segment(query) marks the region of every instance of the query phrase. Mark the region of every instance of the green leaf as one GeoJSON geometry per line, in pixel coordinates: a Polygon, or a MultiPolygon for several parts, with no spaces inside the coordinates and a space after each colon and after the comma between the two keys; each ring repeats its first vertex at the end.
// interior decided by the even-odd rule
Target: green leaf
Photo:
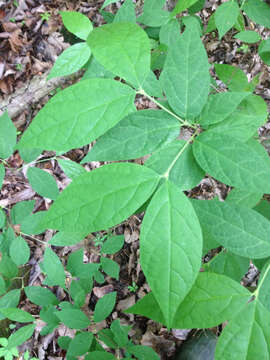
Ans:
{"type": "Polygon", "coordinates": [[[160,323],[165,324],[165,320],[157,301],[156,300],[152,292],[149,293],[139,300],[132,306],[124,311],[124,313],[129,313],[138,314],[149,318],[155,321],[160,323]]]}
{"type": "Polygon", "coordinates": [[[241,40],[242,42],[251,43],[255,43],[261,40],[261,36],[255,31],[248,30],[246,31],[242,31],[233,36],[235,37],[234,38],[241,40]]]}
{"type": "Polygon", "coordinates": [[[85,360],[116,360],[116,358],[110,353],[103,351],[94,351],[85,356],[85,360]]]}
{"type": "Polygon", "coordinates": [[[235,281],[225,276],[217,274],[204,272],[199,274],[195,283],[191,290],[179,307],[175,316],[173,323],[173,328],[207,328],[215,326],[227,320],[233,319],[241,307],[245,305],[251,296],[250,292],[235,281]]]}
{"type": "Polygon", "coordinates": [[[260,45],[258,51],[261,58],[267,65],[270,65],[270,38],[266,39],[268,40],[263,40],[260,45]]]}
{"type": "Polygon", "coordinates": [[[140,247],[140,260],[143,271],[165,318],[167,327],[171,328],[173,319],[179,305],[192,286],[198,274],[201,265],[202,243],[202,238],[200,226],[197,217],[189,200],[172,182],[168,181],[160,187],[151,200],[144,217],[141,230],[140,247]]]}
{"type": "Polygon", "coordinates": [[[101,266],[103,271],[109,276],[118,280],[119,278],[119,274],[120,268],[119,264],[111,259],[103,257],[101,257],[101,266]]]}
{"type": "Polygon", "coordinates": [[[78,12],[72,11],[60,11],[64,25],[68,31],[72,33],[82,40],[86,40],[89,34],[93,29],[93,26],[91,22],[88,17],[78,12]]]}
{"type": "Polygon", "coordinates": [[[0,192],[3,184],[3,182],[5,175],[5,168],[3,164],[4,163],[0,163],[0,192]]]}
{"type": "Polygon", "coordinates": [[[119,346],[116,342],[114,338],[114,336],[111,330],[109,329],[103,329],[99,331],[98,332],[98,337],[100,341],[101,341],[110,348],[115,349],[117,349],[119,346]]]}
{"type": "Polygon", "coordinates": [[[196,333],[188,338],[181,346],[178,352],[177,351],[177,356],[175,360],[214,360],[215,349],[217,341],[217,336],[210,330],[204,329],[201,331],[196,333]]]}
{"type": "Polygon", "coordinates": [[[23,148],[25,149],[20,149],[19,153],[20,153],[21,158],[23,159],[25,163],[29,163],[32,162],[37,159],[37,157],[41,154],[43,150],[42,149],[30,148],[23,148]]]}
{"type": "Polygon", "coordinates": [[[208,127],[210,125],[221,122],[232,114],[236,110],[239,105],[249,94],[248,92],[222,92],[224,93],[219,93],[209,96],[208,101],[204,107],[200,115],[199,122],[202,126],[208,127]]]}
{"type": "Polygon", "coordinates": [[[114,291],[105,295],[100,299],[97,301],[94,312],[94,321],[97,322],[103,321],[105,319],[110,315],[114,308],[116,300],[116,295],[118,294],[114,291]]]}
{"type": "Polygon", "coordinates": [[[41,196],[55,200],[58,196],[59,192],[56,182],[53,176],[47,172],[39,168],[35,167],[30,167],[27,172],[27,177],[32,188],[41,196]]]}
{"type": "Polygon", "coordinates": [[[240,188],[247,188],[252,192],[262,191],[266,193],[270,193],[270,159],[264,157],[256,151],[255,151],[253,147],[238,141],[232,137],[219,135],[211,132],[212,131],[206,131],[197,137],[193,145],[193,152],[196,159],[200,166],[209,174],[218,180],[228,185],[240,188]]]}
{"type": "Polygon", "coordinates": [[[153,154],[146,162],[145,165],[158,173],[162,175],[166,173],[170,168],[169,176],[169,180],[182,190],[187,190],[192,188],[197,185],[200,181],[205,175],[205,173],[198,165],[194,157],[191,146],[188,146],[182,153],[182,150],[186,143],[186,141],[182,140],[175,140],[158,151],[153,154]],[[173,165],[171,168],[171,163],[173,165]],[[181,156],[178,155],[181,153],[181,156]]]}
{"type": "Polygon", "coordinates": [[[132,0],[125,0],[125,1],[121,7],[117,12],[114,18],[113,23],[123,22],[136,23],[135,6],[132,0]]]}
{"type": "Polygon", "coordinates": [[[44,258],[43,263],[44,271],[47,275],[51,283],[52,281],[54,285],[58,285],[62,287],[63,288],[65,288],[65,277],[66,279],[64,268],[59,258],[54,252],[51,248],[47,247],[44,254],[44,258]]]}
{"type": "Polygon", "coordinates": [[[207,0],[197,0],[195,4],[190,7],[189,8],[189,14],[193,14],[192,15],[200,11],[204,8],[205,2],[207,0]]]}
{"type": "Polygon", "coordinates": [[[4,212],[0,207],[0,229],[4,227],[6,221],[6,217],[4,212]]]}
{"type": "Polygon", "coordinates": [[[92,56],[91,57],[89,61],[86,65],[86,70],[82,79],[82,80],[94,78],[110,78],[112,79],[116,76],[107,70],[92,56]]]}
{"type": "Polygon", "coordinates": [[[150,70],[150,41],[143,29],[138,26],[138,25],[130,23],[116,23],[112,24],[108,24],[94,29],[87,41],[95,57],[106,69],[123,78],[137,88],[140,88],[147,76],[150,70]]]}
{"type": "Polygon", "coordinates": [[[249,91],[253,91],[252,89],[248,89],[249,85],[247,77],[245,73],[239,68],[231,65],[223,64],[216,64],[214,65],[215,71],[220,80],[228,87],[230,91],[238,92],[249,91]]]}
{"type": "Polygon", "coordinates": [[[76,177],[85,173],[87,171],[81,165],[75,162],[70,160],[58,159],[57,158],[58,163],[66,175],[68,177],[73,180],[76,177]]]}
{"type": "Polygon", "coordinates": [[[148,74],[148,75],[142,85],[143,90],[149,95],[156,97],[163,97],[163,92],[161,82],[157,79],[155,74],[151,71],[148,74]]]}
{"type": "Polygon", "coordinates": [[[135,92],[127,86],[119,82],[109,79],[91,79],[82,81],[63,90],[54,96],[37,115],[22,137],[18,145],[18,149],[38,146],[44,149],[65,152],[73,148],[78,148],[89,143],[107,131],[134,109],[133,105],[135,92]]]}
{"type": "Polygon", "coordinates": [[[265,27],[270,28],[270,5],[265,2],[261,0],[247,0],[244,5],[243,9],[248,16],[252,21],[265,27]]]}
{"type": "Polygon", "coordinates": [[[0,261],[0,274],[9,279],[11,279],[17,276],[18,272],[18,269],[16,265],[7,254],[3,253],[0,261]]]}
{"type": "Polygon", "coordinates": [[[21,224],[26,217],[30,215],[34,208],[35,202],[35,200],[30,200],[28,201],[22,201],[17,203],[12,207],[11,212],[11,219],[13,224],[21,224]]]}
{"type": "Polygon", "coordinates": [[[69,336],[62,336],[58,338],[57,341],[58,345],[64,350],[67,350],[69,346],[69,345],[72,340],[69,336]]]}
{"type": "Polygon", "coordinates": [[[43,224],[45,227],[71,232],[79,232],[88,233],[109,228],[119,223],[135,212],[151,195],[156,187],[159,180],[159,176],[151,170],[141,166],[129,163],[114,163],[94,170],[89,173],[77,177],[73,181],[60,195],[51,207],[43,224]],[[114,201],[117,196],[117,202],[114,201]]]}
{"type": "Polygon", "coordinates": [[[55,313],[56,315],[60,320],[62,322],[68,327],[71,329],[82,329],[86,328],[90,325],[90,321],[87,317],[81,310],[77,309],[64,309],[60,311],[55,313]]]}
{"type": "Polygon", "coordinates": [[[111,129],[99,139],[97,143],[94,147],[82,161],[83,163],[92,161],[125,160],[138,158],[153,152],[177,138],[179,135],[179,121],[169,114],[162,110],[142,110],[131,114],[118,123],[115,127],[111,129]]]}
{"type": "Polygon", "coordinates": [[[174,42],[174,46],[169,48],[163,71],[160,78],[170,106],[177,114],[185,118],[192,119],[200,113],[207,100],[210,85],[209,66],[206,52],[201,41],[196,28],[192,27],[188,27],[182,35],[174,42]]]}
{"type": "Polygon", "coordinates": [[[255,211],[244,207],[214,200],[193,200],[192,203],[195,209],[202,227],[204,237],[211,238],[215,240],[233,253],[248,258],[264,258],[270,255],[270,241],[269,236],[270,226],[270,222],[261,215],[255,211]]]}
{"type": "Polygon", "coordinates": [[[124,235],[120,235],[116,236],[108,236],[105,242],[103,243],[100,251],[104,254],[114,254],[121,250],[124,244],[124,235]]]}
{"type": "Polygon", "coordinates": [[[5,159],[9,157],[13,152],[16,144],[16,128],[14,125],[7,112],[4,113],[4,114],[0,116],[0,158],[5,159]]]}
{"type": "Polygon", "coordinates": [[[178,0],[178,1],[175,7],[171,13],[171,17],[173,17],[178,14],[182,12],[190,7],[198,1],[199,0],[178,0]]]}
{"type": "Polygon", "coordinates": [[[21,294],[20,289],[15,289],[8,292],[3,296],[0,299],[0,320],[6,319],[5,318],[5,316],[1,313],[1,309],[13,307],[14,308],[18,306],[21,294]]]}
{"type": "Polygon", "coordinates": [[[59,301],[53,293],[48,289],[44,287],[38,286],[28,286],[24,288],[24,290],[28,299],[35,304],[41,306],[55,305],[59,304],[59,301]]]}
{"type": "Polygon", "coordinates": [[[110,328],[113,334],[115,340],[119,347],[126,347],[129,342],[128,333],[131,328],[131,326],[122,326],[119,319],[115,319],[111,324],[110,328]]]}
{"type": "Polygon", "coordinates": [[[219,35],[219,39],[221,39],[235,24],[239,15],[239,8],[238,3],[233,0],[231,0],[224,3],[219,6],[218,7],[215,13],[215,23],[218,30],[219,35]]]}
{"type": "Polygon", "coordinates": [[[128,346],[128,352],[135,356],[136,356],[137,359],[142,360],[159,360],[160,358],[157,354],[151,347],[140,345],[133,345],[133,344],[130,346],[128,346]]]}
{"type": "Polygon", "coordinates": [[[8,339],[8,349],[12,349],[13,348],[21,345],[32,336],[33,333],[36,325],[35,324],[32,324],[22,327],[11,335],[8,339]]]}
{"type": "Polygon", "coordinates": [[[179,37],[180,37],[180,24],[178,20],[176,19],[172,19],[167,23],[162,25],[160,29],[159,35],[160,43],[167,45],[168,47],[173,46],[174,41],[179,37]]]}
{"type": "Polygon", "coordinates": [[[42,220],[46,215],[46,212],[44,211],[40,211],[34,214],[31,214],[24,219],[21,223],[21,232],[25,234],[37,235],[45,231],[46,229],[46,227],[39,226],[42,220]]]}
{"type": "Polygon", "coordinates": [[[18,266],[26,264],[29,260],[30,256],[30,251],[29,247],[27,243],[23,238],[19,236],[11,243],[9,253],[10,251],[10,256],[14,263],[18,266]]]}
{"type": "Polygon", "coordinates": [[[248,258],[244,258],[238,255],[233,255],[235,254],[223,250],[207,263],[203,266],[206,271],[213,272],[219,274],[228,276],[238,282],[241,280],[245,273],[247,273],[250,264],[250,260],[248,258]]]}
{"type": "Polygon", "coordinates": [[[93,334],[88,332],[85,332],[81,333],[77,333],[74,338],[73,338],[69,344],[67,352],[67,356],[81,356],[88,352],[91,346],[91,344],[93,340],[93,334]]]}
{"type": "Polygon", "coordinates": [[[86,234],[78,233],[73,233],[61,231],[59,232],[53,236],[49,242],[49,244],[56,246],[71,246],[76,244],[80,242],[84,239],[85,235],[86,234]]]}
{"type": "Polygon", "coordinates": [[[250,208],[253,208],[260,200],[263,196],[263,193],[257,192],[252,193],[245,190],[233,188],[235,189],[231,190],[226,198],[226,202],[250,208]]]}
{"type": "Polygon", "coordinates": [[[105,0],[101,8],[102,9],[103,9],[107,6],[113,3],[115,3],[119,0],[105,0]]]}
{"type": "Polygon", "coordinates": [[[141,15],[137,18],[137,22],[138,22],[145,25],[153,27],[157,27],[161,26],[167,22],[170,18],[170,13],[167,11],[162,10],[163,7],[165,3],[165,0],[145,0],[144,3],[143,10],[143,14],[141,15]]]}
{"type": "Polygon", "coordinates": [[[13,321],[22,322],[22,323],[29,322],[33,322],[35,319],[32,315],[27,312],[17,308],[13,308],[9,307],[11,308],[2,308],[1,310],[1,314],[2,314],[7,318],[13,321]]]}
{"type": "Polygon", "coordinates": [[[0,296],[4,295],[7,291],[6,285],[5,281],[1,275],[0,276],[0,296]]]}
{"type": "Polygon", "coordinates": [[[62,54],[56,59],[56,61],[47,78],[48,81],[53,78],[58,77],[69,75],[74,73],[81,69],[85,65],[89,59],[91,55],[91,51],[89,47],[86,42],[82,42],[73,45],[64,50],[62,54]]]}
{"type": "Polygon", "coordinates": [[[267,339],[270,337],[270,328],[269,324],[270,320],[269,303],[269,292],[270,268],[269,264],[264,269],[261,276],[258,287],[254,294],[253,299],[241,309],[237,315],[229,323],[222,332],[217,344],[215,356],[215,360],[227,360],[232,358],[231,355],[233,353],[237,359],[242,360],[259,358],[263,359],[264,357],[266,360],[270,351],[270,345],[267,339]],[[239,347],[239,340],[241,343],[241,347],[239,347]]]}
{"type": "Polygon", "coordinates": [[[86,293],[85,291],[77,280],[72,280],[71,284],[70,285],[69,293],[74,302],[74,306],[79,308],[83,306],[85,302],[86,293]]]}
{"type": "Polygon", "coordinates": [[[74,252],[69,255],[68,262],[66,268],[73,276],[84,279],[91,279],[91,278],[98,269],[99,268],[99,264],[93,263],[88,263],[84,264],[83,261],[83,249],[74,252]]]}
{"type": "Polygon", "coordinates": [[[223,136],[231,136],[241,141],[245,142],[249,139],[256,133],[258,128],[264,124],[267,120],[268,112],[266,103],[262,97],[255,95],[251,94],[245,99],[241,103],[237,109],[226,119],[221,123],[215,125],[210,129],[215,133],[217,133],[223,136]]]}
{"type": "Polygon", "coordinates": [[[40,318],[48,324],[47,326],[42,329],[41,334],[42,335],[46,335],[52,332],[58,326],[60,322],[58,317],[55,315],[56,311],[55,306],[51,305],[50,305],[43,307],[40,312],[40,318]]]}
{"type": "Polygon", "coordinates": [[[258,212],[262,215],[269,220],[270,220],[270,205],[269,201],[265,200],[262,200],[258,205],[254,207],[254,210],[258,212]]]}

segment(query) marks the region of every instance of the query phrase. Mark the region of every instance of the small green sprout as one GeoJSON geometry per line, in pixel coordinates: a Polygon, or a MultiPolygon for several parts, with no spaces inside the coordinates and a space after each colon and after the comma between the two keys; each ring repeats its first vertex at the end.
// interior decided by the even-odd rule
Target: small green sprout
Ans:
{"type": "Polygon", "coordinates": [[[18,71],[22,71],[22,64],[18,63],[17,65],[16,63],[16,70],[18,71]]]}
{"type": "Polygon", "coordinates": [[[129,285],[128,288],[129,291],[134,293],[138,290],[138,286],[137,285],[133,280],[132,285],[129,285]]]}
{"type": "Polygon", "coordinates": [[[42,20],[44,21],[48,21],[49,20],[51,15],[50,14],[49,12],[45,12],[45,13],[40,14],[42,20]]]}

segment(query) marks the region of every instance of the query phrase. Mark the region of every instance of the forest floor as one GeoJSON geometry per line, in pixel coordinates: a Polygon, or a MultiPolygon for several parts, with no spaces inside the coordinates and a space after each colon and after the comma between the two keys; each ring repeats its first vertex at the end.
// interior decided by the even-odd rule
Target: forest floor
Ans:
{"type": "MultiPolygon", "coordinates": [[[[13,111],[12,119],[20,132],[24,131],[37,113],[59,87],[63,88],[78,80],[80,74],[53,83],[49,89],[40,94],[41,83],[45,78],[59,54],[69,46],[70,36],[64,31],[59,11],[71,10],[78,11],[89,17],[95,27],[105,22],[99,12],[104,1],[62,0],[20,0],[4,1],[0,0],[0,113],[9,108],[13,111]]],[[[174,329],[169,331],[161,325],[143,317],[130,314],[124,314],[123,310],[131,306],[150,291],[139,264],[139,233],[143,214],[131,218],[114,229],[117,234],[125,234],[125,247],[113,257],[120,266],[120,277],[117,281],[106,276],[104,284],[95,284],[89,303],[90,311],[94,308],[96,301],[106,293],[117,290],[117,303],[114,311],[109,319],[98,324],[99,329],[107,327],[109,320],[119,318],[123,325],[132,325],[131,337],[135,343],[151,346],[157,351],[161,359],[173,359],[178,348],[197,331],[174,329]]],[[[209,63],[222,63],[239,66],[247,75],[250,81],[260,72],[260,81],[255,93],[265,98],[270,110],[270,69],[258,58],[256,45],[251,45],[245,50],[241,50],[239,41],[233,38],[230,31],[222,41],[218,40],[217,34],[213,32],[204,36],[203,40],[209,55],[209,63]]],[[[13,205],[22,200],[35,200],[34,212],[49,209],[50,201],[36,194],[31,188],[25,175],[27,167],[24,167],[22,173],[7,171],[0,197],[0,206],[11,209],[13,205]]],[[[53,333],[44,337],[39,336],[42,322],[30,340],[22,347],[22,351],[28,349],[40,359],[64,359],[64,354],[57,344],[57,338],[65,333],[66,329],[60,327],[53,333]]],[[[206,176],[190,193],[191,197],[204,198],[212,198],[216,196],[224,200],[230,188],[206,176]]],[[[32,285],[41,285],[44,278],[38,265],[42,259],[43,247],[31,238],[26,238],[31,248],[30,269],[28,283],[32,285]]],[[[70,181],[63,172],[55,160],[40,163],[40,167],[45,169],[53,175],[57,181],[60,190],[64,189],[70,181]]],[[[207,0],[204,10],[199,13],[203,24],[207,24],[209,18],[221,1],[207,0]]],[[[65,154],[66,158],[79,162],[88,151],[88,146],[65,154]]],[[[95,262],[97,258],[93,241],[85,249],[85,261],[95,262]]],[[[17,151],[7,161],[12,168],[21,168],[24,163],[17,151]]],[[[266,146],[270,136],[270,124],[268,123],[258,131],[262,141],[266,146]]],[[[82,244],[65,247],[56,250],[61,259],[69,253],[79,248],[82,244]]],[[[252,266],[243,280],[248,285],[252,285],[258,273],[252,266]]],[[[156,106],[140,96],[136,101],[137,110],[156,106]]],[[[22,297],[20,307],[33,312],[33,305],[22,297]]],[[[53,233],[49,230],[36,238],[47,241],[52,237],[53,233]]],[[[90,171],[103,164],[98,162],[92,162],[84,166],[90,171]]],[[[116,12],[121,2],[108,6],[107,11],[116,12]]],[[[258,30],[264,39],[270,35],[261,26],[258,30]]],[[[64,301],[65,293],[57,293],[59,297],[64,301]]],[[[43,152],[43,157],[49,156],[49,152],[43,152]]],[[[72,335],[73,330],[69,331],[66,335],[72,335]]],[[[213,332],[218,333],[219,329],[215,328],[213,332]]],[[[92,240],[97,235],[93,233],[92,240]]]]}

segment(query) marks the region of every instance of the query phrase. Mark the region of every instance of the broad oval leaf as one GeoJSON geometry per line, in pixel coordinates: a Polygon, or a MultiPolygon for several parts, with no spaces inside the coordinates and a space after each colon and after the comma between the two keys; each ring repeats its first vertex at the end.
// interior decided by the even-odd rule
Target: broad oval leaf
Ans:
{"type": "Polygon", "coordinates": [[[0,298],[0,320],[6,319],[5,318],[5,316],[1,313],[1,309],[4,308],[17,307],[19,303],[21,292],[19,289],[15,289],[8,292],[0,298]]]}
{"type": "Polygon", "coordinates": [[[90,325],[90,321],[87,317],[81,310],[77,309],[64,309],[60,311],[55,313],[56,315],[60,320],[62,322],[68,327],[71,329],[82,329],[86,328],[90,325]]]}
{"type": "Polygon", "coordinates": [[[60,14],[61,14],[64,25],[68,31],[72,33],[82,40],[86,40],[89,34],[93,29],[93,26],[91,22],[88,17],[78,12],[72,11],[61,11],[60,14]]]}
{"type": "Polygon", "coordinates": [[[193,200],[192,203],[195,209],[203,231],[203,236],[207,238],[213,239],[233,253],[244,257],[253,258],[264,258],[270,255],[270,240],[269,236],[270,228],[270,222],[257,212],[251,209],[215,200],[193,200]]]}
{"type": "Polygon", "coordinates": [[[125,0],[125,1],[117,12],[113,20],[113,23],[125,22],[136,23],[135,6],[135,5],[133,2],[133,0],[125,0]]]}
{"type": "Polygon", "coordinates": [[[148,346],[138,345],[133,345],[133,344],[128,346],[128,352],[135,356],[137,359],[142,360],[159,360],[160,358],[157,354],[152,348],[148,346]]]}
{"type": "Polygon", "coordinates": [[[246,31],[242,31],[233,36],[235,38],[247,43],[255,43],[261,40],[261,36],[255,31],[247,30],[246,31]]]}
{"type": "Polygon", "coordinates": [[[172,12],[171,13],[171,17],[173,17],[179,13],[180,13],[190,7],[199,0],[178,0],[176,5],[172,12]]]}
{"type": "Polygon", "coordinates": [[[53,176],[44,170],[41,169],[36,167],[30,167],[27,172],[27,177],[32,188],[40,195],[47,198],[55,200],[58,196],[59,192],[56,181],[55,180],[53,176]]]}
{"type": "Polygon", "coordinates": [[[89,47],[86,43],[82,42],[83,43],[78,43],[71,46],[64,50],[57,59],[47,78],[48,81],[53,78],[58,77],[69,75],[79,70],[86,64],[89,59],[91,55],[91,51],[89,47]]]}
{"type": "Polygon", "coordinates": [[[35,304],[41,306],[56,305],[60,302],[59,301],[56,297],[49,289],[39,286],[28,286],[24,288],[24,290],[28,299],[35,304]]]}
{"type": "Polygon", "coordinates": [[[57,160],[60,166],[63,170],[67,177],[68,177],[71,179],[73,179],[78,176],[82,174],[86,173],[86,171],[83,166],[75,162],[70,160],[58,159],[57,160]]]}
{"type": "Polygon", "coordinates": [[[196,159],[202,169],[218,180],[228,185],[240,188],[247,188],[252,192],[262,191],[266,193],[270,193],[270,158],[266,158],[253,149],[254,148],[231,137],[213,133],[210,130],[203,133],[196,138],[193,145],[193,152],[196,159]]]}
{"type": "Polygon", "coordinates": [[[250,19],[256,23],[266,27],[270,29],[270,6],[266,2],[259,0],[247,0],[244,5],[243,9],[250,19]]]}
{"type": "Polygon", "coordinates": [[[114,254],[116,253],[123,247],[124,243],[124,235],[118,235],[114,236],[108,236],[105,242],[102,244],[101,249],[101,253],[106,254],[114,254]]]}
{"type": "Polygon", "coordinates": [[[168,47],[173,46],[174,41],[179,37],[180,37],[180,24],[178,20],[179,19],[171,19],[170,21],[162,26],[161,26],[159,34],[160,43],[167,45],[168,47]]]}
{"type": "Polygon", "coordinates": [[[1,313],[7,318],[13,321],[21,322],[24,323],[29,322],[33,322],[35,319],[32,315],[25,311],[21,309],[17,308],[3,308],[5,309],[1,309],[1,313]]]}
{"type": "Polygon", "coordinates": [[[100,298],[96,304],[94,312],[94,320],[95,322],[99,322],[105,319],[106,319],[106,317],[110,315],[110,314],[113,310],[114,306],[115,306],[116,298],[117,293],[115,291],[104,295],[101,299],[100,298]]]}
{"type": "Polygon", "coordinates": [[[217,133],[223,136],[231,136],[241,141],[245,142],[253,136],[257,132],[258,128],[264,124],[267,121],[268,111],[266,103],[262,97],[252,94],[243,100],[236,110],[230,114],[231,115],[221,123],[215,125],[210,128],[213,133],[217,133]]]}
{"type": "Polygon", "coordinates": [[[134,103],[135,92],[127,86],[119,82],[109,79],[89,79],[80,82],[65,89],[54,96],[37,115],[27,130],[23,135],[18,145],[18,149],[35,147],[63,152],[86,145],[103,134],[129,113],[134,110],[134,103]]]}
{"type": "Polygon", "coordinates": [[[226,276],[213,273],[204,272],[199,274],[194,285],[179,307],[175,316],[173,323],[173,327],[178,329],[187,328],[207,328],[215,326],[234,317],[238,313],[239,309],[246,304],[251,296],[250,292],[238,283],[226,276]]]}
{"type": "Polygon", "coordinates": [[[8,339],[8,349],[13,349],[13,348],[21,345],[27,340],[31,337],[35,329],[36,325],[37,324],[30,324],[23,327],[22,327],[18,330],[10,335],[8,339]]]}
{"type": "Polygon", "coordinates": [[[229,203],[247,207],[250,208],[254,208],[255,205],[259,203],[263,196],[263,193],[259,192],[255,192],[253,193],[245,190],[234,188],[235,189],[231,190],[227,196],[225,201],[229,203]]]}
{"type": "Polygon", "coordinates": [[[234,254],[223,249],[223,250],[211,259],[208,263],[204,264],[204,269],[209,272],[213,272],[218,274],[225,275],[234,280],[239,282],[248,270],[249,269],[250,261],[249,259],[234,254]]]}
{"type": "Polygon", "coordinates": [[[74,357],[81,356],[87,353],[91,346],[94,337],[92,333],[90,332],[83,332],[81,333],[77,333],[74,338],[73,338],[69,344],[67,352],[67,356],[70,357],[74,357]]]}
{"type": "Polygon", "coordinates": [[[176,139],[179,134],[180,129],[179,125],[179,121],[169,114],[162,110],[142,110],[129,115],[116,125],[100,138],[94,147],[82,161],[83,163],[91,161],[102,161],[125,160],[138,158],[153,152],[170,142],[176,139]]]}
{"type": "Polygon", "coordinates": [[[5,159],[9,157],[13,152],[16,144],[16,128],[14,125],[7,112],[4,113],[4,114],[0,116],[0,158],[5,159]]]}
{"type": "Polygon", "coordinates": [[[254,91],[248,89],[249,85],[247,77],[245,73],[239,68],[238,67],[226,64],[215,64],[214,67],[218,77],[229,89],[231,91],[235,92],[240,91],[238,92],[247,91],[254,91]]]}
{"type": "Polygon", "coordinates": [[[116,359],[113,354],[109,353],[110,352],[100,351],[95,351],[91,352],[85,356],[85,360],[116,360],[116,359]]]}
{"type": "Polygon", "coordinates": [[[138,17],[137,20],[139,23],[152,27],[157,27],[161,26],[166,23],[169,19],[170,18],[170,14],[169,12],[162,9],[165,3],[165,0],[148,0],[144,2],[143,10],[143,14],[138,17]]]}
{"type": "Polygon", "coordinates": [[[106,69],[123,78],[137,88],[140,88],[150,71],[150,41],[143,29],[136,24],[128,23],[116,23],[112,24],[108,24],[94,29],[92,33],[88,37],[87,41],[95,57],[106,69]]]}
{"type": "Polygon", "coordinates": [[[171,182],[167,180],[159,189],[155,194],[147,208],[146,214],[143,220],[141,231],[141,241],[140,259],[143,271],[158,303],[163,313],[167,326],[171,328],[173,319],[179,305],[192,286],[198,274],[200,268],[202,251],[202,236],[200,226],[194,210],[188,198],[171,182]]]}
{"type": "Polygon", "coordinates": [[[215,13],[215,23],[218,30],[219,35],[219,39],[220,39],[234,26],[237,21],[238,16],[240,11],[239,12],[239,7],[237,3],[233,0],[230,0],[218,6],[218,7],[215,13]]]}
{"type": "Polygon", "coordinates": [[[59,258],[51,248],[47,247],[45,251],[44,256],[43,264],[44,270],[48,277],[51,283],[53,282],[54,285],[58,285],[62,287],[63,288],[65,288],[65,277],[66,279],[64,268],[59,258]]]}
{"type": "Polygon", "coordinates": [[[266,39],[268,40],[263,40],[260,44],[258,51],[261,58],[267,65],[270,65],[270,38],[266,39]]]}
{"type": "Polygon", "coordinates": [[[212,95],[209,96],[208,101],[203,109],[198,122],[203,126],[208,126],[217,123],[221,122],[228,117],[249,94],[250,93],[244,92],[223,92],[212,95]]]}
{"type": "Polygon", "coordinates": [[[106,229],[119,223],[135,212],[151,195],[158,183],[160,176],[153,171],[145,167],[129,163],[116,163],[107,165],[75,178],[71,184],[61,193],[48,212],[45,220],[42,225],[47,227],[64,231],[88,233],[101,230],[106,229]]]}
{"type": "Polygon", "coordinates": [[[217,343],[215,355],[215,360],[230,360],[234,359],[240,360],[269,359],[270,349],[270,345],[269,341],[270,335],[270,312],[259,302],[255,300],[245,306],[229,323],[222,332],[217,343]]]}
{"type": "Polygon", "coordinates": [[[182,35],[175,41],[173,46],[169,49],[164,68],[160,78],[163,84],[163,88],[168,99],[169,104],[176,113],[186,119],[192,119],[199,115],[203,107],[207,100],[210,84],[209,66],[206,52],[201,41],[197,30],[193,27],[188,27],[182,35]]]}
{"type": "Polygon", "coordinates": [[[145,165],[158,173],[162,175],[166,173],[170,168],[169,175],[169,180],[175,184],[179,189],[183,190],[187,190],[192,188],[197,185],[200,181],[205,175],[205,172],[200,168],[195,159],[192,150],[192,145],[188,146],[180,156],[179,155],[186,143],[186,141],[182,140],[176,140],[163,147],[158,151],[153,154],[146,162],[145,165]],[[173,165],[171,168],[171,163],[173,165]]]}
{"type": "Polygon", "coordinates": [[[16,237],[12,242],[9,250],[10,256],[14,263],[18,266],[22,265],[27,263],[30,257],[30,251],[29,247],[27,243],[23,238],[19,236],[20,237],[16,237]]]}
{"type": "Polygon", "coordinates": [[[85,235],[86,234],[79,233],[75,233],[61,231],[59,232],[53,236],[49,242],[49,244],[51,244],[55,246],[69,246],[74,245],[80,242],[84,239],[85,235]]]}

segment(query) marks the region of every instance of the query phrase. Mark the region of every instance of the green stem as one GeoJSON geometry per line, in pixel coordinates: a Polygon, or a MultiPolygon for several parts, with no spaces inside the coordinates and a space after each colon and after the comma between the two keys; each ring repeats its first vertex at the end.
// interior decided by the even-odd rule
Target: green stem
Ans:
{"type": "Polygon", "coordinates": [[[260,283],[258,287],[254,293],[253,294],[256,298],[259,294],[259,293],[261,286],[262,286],[264,281],[270,270],[270,264],[269,264],[266,270],[263,275],[262,280],[261,278],[260,283]]]}
{"type": "Polygon", "coordinates": [[[56,156],[53,157],[48,159],[43,159],[31,162],[25,165],[24,165],[18,169],[17,170],[17,171],[21,171],[22,170],[26,167],[30,165],[34,165],[40,163],[49,161],[57,159],[56,158],[56,156]]]}
{"type": "Polygon", "coordinates": [[[199,132],[195,131],[193,135],[186,141],[186,143],[181,149],[172,162],[167,170],[162,176],[163,177],[167,179],[168,179],[170,172],[173,167],[179,158],[188,146],[193,140],[197,134],[199,132]]]}
{"type": "Polygon", "coordinates": [[[180,122],[184,125],[192,128],[196,129],[196,126],[195,126],[191,124],[187,121],[184,120],[171,111],[167,108],[161,104],[154,98],[146,93],[143,89],[141,89],[136,93],[142,95],[146,97],[153,102],[159,107],[163,110],[165,111],[174,117],[180,122]]]}
{"type": "Polygon", "coordinates": [[[241,7],[240,5],[240,10],[242,10],[244,5],[246,1],[247,0],[242,0],[241,7]]]}
{"type": "Polygon", "coordinates": [[[48,246],[47,242],[41,240],[30,235],[26,234],[22,232],[20,232],[20,235],[22,235],[31,239],[39,242],[46,246],[48,246]]]}

